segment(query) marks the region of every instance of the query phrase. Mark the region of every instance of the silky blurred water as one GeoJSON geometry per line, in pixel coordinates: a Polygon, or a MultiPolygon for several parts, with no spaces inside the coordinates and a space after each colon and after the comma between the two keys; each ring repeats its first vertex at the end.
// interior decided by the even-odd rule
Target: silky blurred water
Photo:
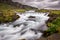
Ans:
{"type": "Polygon", "coordinates": [[[49,19],[48,14],[49,13],[40,13],[33,11],[35,10],[29,10],[31,11],[26,11],[26,12],[21,14],[17,12],[16,13],[18,14],[15,14],[20,16],[20,18],[13,22],[0,24],[0,40],[20,40],[24,39],[29,40],[35,40],[40,38],[43,34],[41,31],[46,31],[48,29],[46,25],[46,21],[49,19]]]}

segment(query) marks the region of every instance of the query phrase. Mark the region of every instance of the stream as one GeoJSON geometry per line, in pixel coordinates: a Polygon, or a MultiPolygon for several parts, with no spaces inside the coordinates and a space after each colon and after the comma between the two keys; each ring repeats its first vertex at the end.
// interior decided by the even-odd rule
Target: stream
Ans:
{"type": "Polygon", "coordinates": [[[21,14],[17,12],[16,11],[16,15],[19,15],[20,17],[20,18],[13,22],[0,24],[0,40],[24,40],[22,39],[29,40],[36,40],[40,38],[43,34],[43,31],[45,31],[49,28],[46,26],[46,22],[49,18],[48,14],[50,13],[40,13],[33,11],[35,10],[29,10],[31,11],[26,11],[26,12],[21,14]]]}

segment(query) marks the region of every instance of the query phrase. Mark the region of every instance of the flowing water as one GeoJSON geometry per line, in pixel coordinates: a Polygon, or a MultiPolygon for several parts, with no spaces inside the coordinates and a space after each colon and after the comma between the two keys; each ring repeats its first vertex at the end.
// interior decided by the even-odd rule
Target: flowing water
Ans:
{"type": "Polygon", "coordinates": [[[43,35],[43,31],[46,31],[48,29],[46,25],[46,21],[49,19],[48,14],[49,13],[39,13],[32,10],[28,11],[26,11],[26,12],[21,14],[17,12],[16,12],[18,16],[19,14],[20,18],[13,22],[8,23],[0,24],[0,40],[20,40],[24,39],[29,40],[34,40],[38,39],[43,35]]]}

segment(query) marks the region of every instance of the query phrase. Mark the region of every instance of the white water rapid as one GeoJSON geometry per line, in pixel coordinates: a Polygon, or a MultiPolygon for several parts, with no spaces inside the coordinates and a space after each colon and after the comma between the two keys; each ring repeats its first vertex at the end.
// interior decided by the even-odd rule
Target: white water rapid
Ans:
{"type": "Polygon", "coordinates": [[[38,39],[43,35],[42,31],[46,31],[48,29],[46,25],[46,21],[49,19],[48,14],[49,13],[39,13],[32,10],[28,11],[26,11],[26,12],[22,14],[18,13],[16,14],[20,16],[21,17],[14,22],[8,23],[0,24],[0,40],[20,40],[24,39],[29,40],[34,40],[38,39]]]}

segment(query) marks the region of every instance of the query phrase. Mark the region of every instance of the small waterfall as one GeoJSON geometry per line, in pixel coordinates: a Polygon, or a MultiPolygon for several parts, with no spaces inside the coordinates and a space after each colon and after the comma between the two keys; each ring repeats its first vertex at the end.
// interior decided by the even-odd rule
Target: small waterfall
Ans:
{"type": "Polygon", "coordinates": [[[42,31],[46,31],[48,29],[46,25],[46,21],[49,19],[48,14],[49,13],[40,13],[33,11],[35,10],[32,10],[28,11],[24,12],[26,13],[21,14],[17,12],[16,11],[17,15],[19,15],[21,17],[14,22],[2,24],[0,24],[0,40],[20,40],[24,39],[29,40],[34,40],[38,39],[43,35],[42,31]]]}

